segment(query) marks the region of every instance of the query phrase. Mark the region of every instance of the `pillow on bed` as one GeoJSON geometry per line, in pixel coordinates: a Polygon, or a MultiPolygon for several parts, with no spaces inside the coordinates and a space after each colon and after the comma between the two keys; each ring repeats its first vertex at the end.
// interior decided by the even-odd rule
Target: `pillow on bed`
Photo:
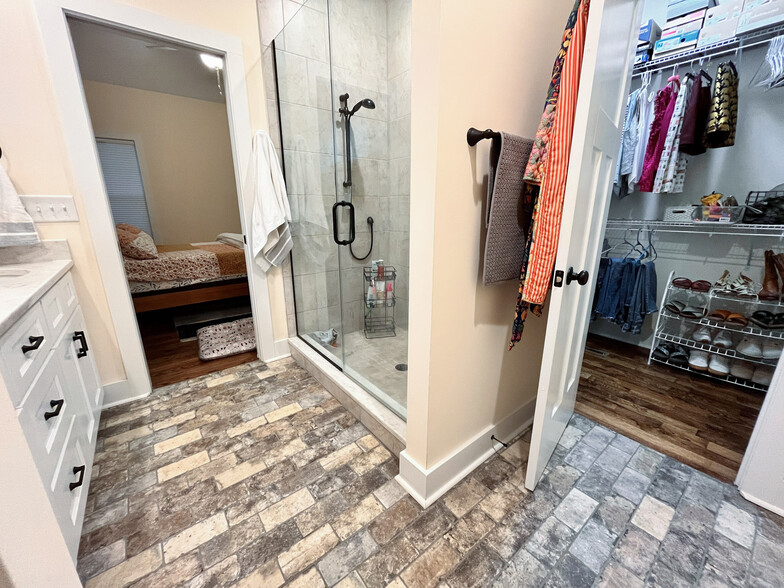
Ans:
{"type": "Polygon", "coordinates": [[[119,223],[116,228],[119,244],[123,255],[135,259],[154,259],[158,257],[158,250],[151,236],[137,227],[124,223],[119,223]]]}

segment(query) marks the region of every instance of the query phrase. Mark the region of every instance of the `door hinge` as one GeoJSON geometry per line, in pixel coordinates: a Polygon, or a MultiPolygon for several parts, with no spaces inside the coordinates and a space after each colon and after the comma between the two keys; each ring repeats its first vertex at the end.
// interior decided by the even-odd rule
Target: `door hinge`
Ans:
{"type": "Polygon", "coordinates": [[[555,287],[559,287],[559,288],[563,286],[564,272],[561,270],[556,270],[554,275],[554,279],[553,286],[555,287]]]}

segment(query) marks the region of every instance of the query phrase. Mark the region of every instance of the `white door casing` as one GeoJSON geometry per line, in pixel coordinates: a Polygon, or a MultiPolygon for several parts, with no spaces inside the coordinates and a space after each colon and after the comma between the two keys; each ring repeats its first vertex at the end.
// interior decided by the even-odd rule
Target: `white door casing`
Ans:
{"type": "Polygon", "coordinates": [[[640,0],[591,0],[589,15],[560,233],[555,269],[564,271],[563,287],[553,287],[550,297],[547,325],[525,485],[533,491],[573,412],[587,334],[605,221],[608,211],[621,132],[626,112],[626,100],[631,80],[631,73],[638,35],[640,0]],[[589,271],[589,282],[581,287],[576,281],[567,286],[565,276],[571,266],[575,272],[589,271]]]}
{"type": "MultiPolygon", "coordinates": [[[[143,348],[115,234],[84,94],[66,17],[71,16],[123,29],[135,30],[223,55],[226,102],[243,234],[248,234],[251,198],[244,186],[250,159],[252,133],[245,80],[245,69],[240,38],[168,18],[154,13],[106,0],[99,2],[87,0],[35,0],[35,6],[69,156],[77,186],[82,198],[99,268],[127,378],[123,386],[112,386],[116,394],[106,391],[105,407],[149,395],[151,385],[143,348]]],[[[286,351],[274,340],[266,275],[245,254],[259,356],[268,361],[280,356],[286,351]]]]}

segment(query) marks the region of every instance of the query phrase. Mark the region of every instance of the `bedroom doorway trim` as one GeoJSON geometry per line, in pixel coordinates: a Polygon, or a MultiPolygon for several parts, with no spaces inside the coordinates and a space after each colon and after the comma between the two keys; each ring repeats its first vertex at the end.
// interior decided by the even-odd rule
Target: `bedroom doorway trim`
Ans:
{"type": "MultiPolygon", "coordinates": [[[[245,79],[245,70],[240,39],[231,35],[193,25],[133,7],[108,1],[97,2],[86,0],[35,0],[34,4],[53,86],[66,146],[78,191],[83,200],[90,232],[127,379],[105,385],[104,407],[124,403],[148,395],[152,389],[143,347],[116,237],[76,58],[67,21],[71,17],[109,26],[156,36],[181,44],[224,55],[224,66],[226,103],[243,234],[247,235],[251,211],[249,195],[245,195],[244,184],[250,159],[252,133],[245,79]]],[[[259,358],[269,361],[289,354],[286,342],[274,340],[269,294],[266,276],[246,254],[246,261],[259,358]]]]}

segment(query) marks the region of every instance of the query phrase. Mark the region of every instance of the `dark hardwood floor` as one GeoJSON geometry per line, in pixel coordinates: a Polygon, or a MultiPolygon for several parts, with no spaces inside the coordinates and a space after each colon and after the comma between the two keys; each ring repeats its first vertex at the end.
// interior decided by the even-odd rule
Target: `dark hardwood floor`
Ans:
{"type": "Polygon", "coordinates": [[[164,386],[257,360],[256,350],[210,361],[201,361],[198,356],[198,344],[197,340],[181,342],[174,327],[169,311],[157,311],[137,314],[137,318],[145,351],[153,387],[164,386]]]}
{"type": "Polygon", "coordinates": [[[696,376],[658,364],[647,365],[647,350],[601,337],[589,335],[577,396],[576,411],[594,421],[724,481],[734,481],[764,398],[763,394],[732,385],[696,376]]]}

